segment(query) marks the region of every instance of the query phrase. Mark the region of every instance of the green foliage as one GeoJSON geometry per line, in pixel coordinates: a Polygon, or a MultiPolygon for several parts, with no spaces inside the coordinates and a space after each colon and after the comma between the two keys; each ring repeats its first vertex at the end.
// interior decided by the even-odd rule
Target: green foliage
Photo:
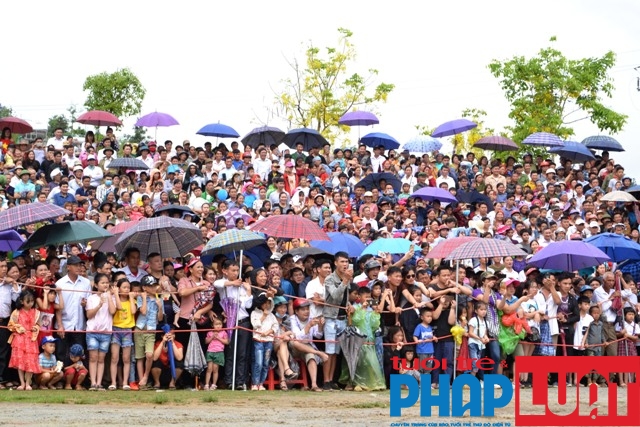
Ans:
{"type": "Polygon", "coordinates": [[[55,115],[50,117],[48,121],[48,125],[47,132],[48,135],[53,135],[56,128],[62,128],[65,134],[67,133],[69,126],[69,122],[67,118],[63,115],[55,115]]]}
{"type": "Polygon", "coordinates": [[[394,88],[393,84],[383,83],[373,86],[378,73],[377,69],[369,69],[365,75],[350,72],[349,65],[356,59],[356,50],[351,41],[353,33],[347,29],[338,28],[339,37],[337,47],[317,48],[310,42],[305,52],[305,65],[301,65],[297,59],[288,62],[294,72],[294,77],[282,80],[283,87],[276,95],[276,101],[279,106],[280,114],[292,127],[313,127],[324,135],[331,142],[350,128],[344,126],[339,126],[338,121],[341,116],[355,108],[367,106],[369,110],[379,102],[386,102],[388,96],[394,88]]]}
{"type": "Polygon", "coordinates": [[[141,127],[133,126],[134,131],[133,135],[127,134],[123,135],[122,139],[120,140],[129,142],[133,144],[139,144],[147,141],[151,139],[146,134],[146,127],[141,127]]]}
{"type": "Polygon", "coordinates": [[[6,117],[11,116],[13,115],[13,111],[11,107],[4,105],[0,104],[0,117],[6,117]]]}
{"type": "Polygon", "coordinates": [[[142,103],[146,93],[146,89],[142,85],[138,77],[127,68],[113,72],[110,74],[105,72],[95,75],[87,77],[83,86],[83,90],[88,91],[88,95],[84,105],[89,110],[100,110],[107,111],[115,115],[121,119],[127,117],[140,113],[142,103]]]}
{"type": "MultiPolygon", "coordinates": [[[[528,59],[522,56],[516,56],[505,61],[493,60],[488,66],[492,74],[499,79],[506,98],[511,104],[512,108],[509,116],[514,122],[513,126],[508,127],[513,140],[519,143],[530,134],[541,131],[553,133],[565,140],[574,134],[571,124],[583,120],[588,119],[602,131],[618,133],[626,123],[627,117],[607,107],[603,102],[603,98],[611,98],[614,88],[609,72],[615,64],[615,54],[610,51],[599,57],[576,59],[568,59],[559,51],[551,47],[540,49],[538,55],[528,59]]],[[[537,151],[531,147],[524,147],[520,151],[537,151]]],[[[556,42],[554,36],[549,42],[556,42]]]]}

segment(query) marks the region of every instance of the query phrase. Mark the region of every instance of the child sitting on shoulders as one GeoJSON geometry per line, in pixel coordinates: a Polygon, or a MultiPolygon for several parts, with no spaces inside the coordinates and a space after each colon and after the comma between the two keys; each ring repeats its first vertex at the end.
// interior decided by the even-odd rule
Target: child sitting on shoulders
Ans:
{"type": "Polygon", "coordinates": [[[55,344],[57,339],[51,336],[45,336],[41,341],[41,347],[43,351],[38,358],[38,362],[40,367],[41,373],[35,375],[35,382],[41,390],[54,389],[56,385],[63,377],[61,370],[62,366],[59,366],[55,355],[55,344]]]}

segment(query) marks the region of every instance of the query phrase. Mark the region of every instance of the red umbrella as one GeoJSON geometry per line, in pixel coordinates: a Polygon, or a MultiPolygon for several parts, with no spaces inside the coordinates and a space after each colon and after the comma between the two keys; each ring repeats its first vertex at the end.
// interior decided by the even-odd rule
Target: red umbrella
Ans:
{"type": "Polygon", "coordinates": [[[98,242],[94,245],[92,245],[92,249],[100,250],[102,252],[116,252],[115,244],[124,232],[136,225],[139,221],[129,221],[125,222],[121,222],[108,231],[114,235],[100,242],[98,242]]]}
{"type": "Polygon", "coordinates": [[[248,227],[252,231],[265,234],[269,236],[284,238],[300,238],[308,241],[313,240],[330,240],[329,236],[314,222],[305,218],[295,215],[277,215],[260,220],[248,227]]]}
{"type": "Polygon", "coordinates": [[[76,121],[80,123],[98,126],[119,126],[123,124],[116,116],[111,113],[104,111],[97,110],[93,110],[85,113],[78,117],[76,121]]]}
{"type": "Polygon", "coordinates": [[[29,133],[33,131],[33,127],[30,124],[23,120],[15,117],[5,117],[0,119],[0,129],[7,127],[11,130],[12,133],[23,134],[29,133]]]}
{"type": "Polygon", "coordinates": [[[460,237],[450,238],[443,241],[437,244],[434,249],[428,252],[426,258],[438,259],[442,259],[448,256],[452,251],[456,249],[461,245],[468,242],[478,238],[477,237],[461,236],[460,237]]]}

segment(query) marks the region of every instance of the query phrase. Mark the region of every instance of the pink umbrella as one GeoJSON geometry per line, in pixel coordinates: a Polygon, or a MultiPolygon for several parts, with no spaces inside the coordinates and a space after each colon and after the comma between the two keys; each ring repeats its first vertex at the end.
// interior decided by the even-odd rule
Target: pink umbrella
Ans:
{"type": "Polygon", "coordinates": [[[85,113],[79,116],[76,120],[79,123],[92,125],[99,126],[121,126],[122,122],[113,114],[105,111],[97,110],[93,110],[85,113]]]}
{"type": "Polygon", "coordinates": [[[0,129],[7,127],[11,130],[12,133],[23,134],[29,133],[33,131],[33,127],[30,124],[23,120],[15,117],[5,117],[0,119],[0,129]]]}

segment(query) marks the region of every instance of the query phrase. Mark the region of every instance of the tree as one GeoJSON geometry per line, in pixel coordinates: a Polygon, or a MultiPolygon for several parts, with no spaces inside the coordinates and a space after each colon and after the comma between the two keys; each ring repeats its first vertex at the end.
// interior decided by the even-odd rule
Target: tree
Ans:
{"type": "Polygon", "coordinates": [[[121,140],[129,142],[133,144],[139,145],[143,142],[147,142],[151,138],[146,135],[146,128],[142,127],[134,126],[134,134],[132,135],[126,134],[122,136],[121,140]]]}
{"type": "Polygon", "coordinates": [[[102,110],[107,111],[122,119],[140,113],[142,102],[146,94],[146,90],[142,85],[139,79],[127,67],[110,74],[105,72],[95,75],[87,77],[83,86],[83,90],[88,91],[88,95],[84,105],[89,110],[102,110]]]}
{"type": "MultiPolygon", "coordinates": [[[[583,120],[588,119],[602,131],[618,133],[626,123],[627,116],[616,112],[604,105],[602,97],[611,98],[614,88],[609,72],[615,63],[615,54],[610,51],[599,57],[576,59],[568,59],[559,51],[551,47],[540,49],[538,56],[528,59],[522,56],[516,56],[506,61],[493,60],[488,66],[492,74],[499,79],[506,98],[511,104],[512,108],[509,117],[514,121],[514,125],[507,128],[512,134],[512,138],[519,143],[530,134],[540,131],[553,133],[564,139],[574,134],[571,124],[583,120]]],[[[529,146],[520,150],[534,151],[529,146]]],[[[557,38],[551,37],[550,42],[555,42],[557,38]]]]}
{"type": "Polygon", "coordinates": [[[338,47],[327,47],[323,50],[316,47],[310,42],[305,52],[305,64],[301,65],[296,58],[288,62],[295,75],[282,81],[283,87],[280,92],[276,92],[276,101],[280,108],[280,114],[291,126],[315,128],[332,143],[337,136],[347,131],[348,127],[338,125],[339,117],[357,107],[374,107],[377,102],[386,102],[388,95],[394,88],[393,84],[381,83],[372,88],[378,69],[368,69],[366,76],[356,73],[350,73],[349,66],[356,58],[356,50],[351,41],[352,33],[349,29],[339,28],[338,47]]]}
{"type": "Polygon", "coordinates": [[[11,107],[0,104],[0,117],[6,117],[11,116],[13,115],[13,111],[11,107]]]}
{"type": "Polygon", "coordinates": [[[69,127],[69,122],[67,118],[63,115],[55,115],[50,117],[48,121],[47,135],[53,135],[56,128],[62,128],[64,133],[67,134],[69,127]]]}

